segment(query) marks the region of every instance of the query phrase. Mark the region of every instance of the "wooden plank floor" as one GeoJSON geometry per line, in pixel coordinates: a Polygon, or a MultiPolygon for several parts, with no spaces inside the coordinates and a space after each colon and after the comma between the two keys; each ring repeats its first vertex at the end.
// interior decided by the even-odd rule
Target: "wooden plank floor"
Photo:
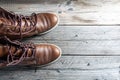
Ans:
{"type": "Polygon", "coordinates": [[[50,43],[55,44],[61,47],[63,54],[62,52],[62,57],[55,63],[41,68],[37,67],[37,72],[35,72],[33,67],[5,68],[0,70],[0,80],[120,80],[120,25],[119,27],[120,23],[119,24],[120,18],[120,1],[118,0],[0,0],[0,6],[8,10],[18,13],[25,14],[25,15],[29,14],[33,12],[54,12],[58,14],[60,19],[60,22],[58,26],[52,31],[44,35],[39,35],[24,39],[25,42],[33,40],[32,41],[32,42],[37,43],[50,43]]]}

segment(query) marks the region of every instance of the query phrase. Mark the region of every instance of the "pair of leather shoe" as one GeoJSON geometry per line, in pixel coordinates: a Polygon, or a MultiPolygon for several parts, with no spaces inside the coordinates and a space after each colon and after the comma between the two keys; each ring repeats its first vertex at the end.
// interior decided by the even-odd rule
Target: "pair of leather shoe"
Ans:
{"type": "Polygon", "coordinates": [[[47,32],[54,28],[57,24],[58,22],[58,18],[55,14],[49,13],[37,13],[39,14],[34,13],[29,16],[19,15],[12,12],[7,11],[2,8],[0,8],[0,67],[12,66],[17,65],[37,65],[39,66],[48,64],[53,62],[57,60],[61,55],[61,50],[58,46],[51,44],[43,44],[45,43],[39,44],[27,43],[27,44],[19,42],[17,39],[21,39],[27,37],[34,36],[32,35],[42,34],[47,32]]]}

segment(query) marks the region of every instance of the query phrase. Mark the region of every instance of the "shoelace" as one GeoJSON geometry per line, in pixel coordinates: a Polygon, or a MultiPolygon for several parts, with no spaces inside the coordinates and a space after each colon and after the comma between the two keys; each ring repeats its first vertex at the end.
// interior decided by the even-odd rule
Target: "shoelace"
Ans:
{"type": "MultiPolygon", "coordinates": [[[[32,58],[36,60],[34,61],[38,61],[35,59],[35,47],[33,43],[31,43],[25,44],[18,41],[12,41],[6,37],[0,37],[0,43],[7,44],[7,47],[9,51],[9,53],[7,57],[7,62],[8,62],[7,66],[14,65],[16,65],[23,61],[23,60],[27,58],[32,58]],[[12,45],[16,46],[17,50],[16,51],[20,49],[22,49],[22,53],[23,52],[21,56],[21,57],[16,58],[16,54],[11,52],[11,47],[9,46],[14,46],[12,45]],[[32,53],[31,57],[28,57],[28,52],[27,54],[28,49],[32,49],[32,53]],[[4,41],[4,42],[3,43],[3,41],[4,41]]],[[[35,63],[36,65],[36,62],[35,63]]]]}
{"type": "MultiPolygon", "coordinates": [[[[12,25],[16,25],[16,27],[13,32],[10,28],[9,31],[11,32],[15,34],[16,34],[15,31],[17,28],[18,25],[19,29],[19,34],[22,40],[22,34],[24,33],[25,34],[31,32],[36,29],[35,25],[37,24],[37,17],[36,13],[32,13],[31,16],[27,16],[15,14],[14,12],[7,13],[3,12],[1,12],[1,14],[4,18],[9,19],[12,25]],[[22,27],[25,27],[26,27],[24,32],[22,32],[22,27]],[[22,22],[24,19],[25,23],[24,26],[22,26],[22,22]],[[15,24],[17,21],[17,25],[15,24]],[[28,23],[29,21],[30,25],[28,23]],[[33,19],[34,16],[34,21],[33,19]]],[[[18,33],[18,32],[17,31],[17,33],[18,33]]]]}

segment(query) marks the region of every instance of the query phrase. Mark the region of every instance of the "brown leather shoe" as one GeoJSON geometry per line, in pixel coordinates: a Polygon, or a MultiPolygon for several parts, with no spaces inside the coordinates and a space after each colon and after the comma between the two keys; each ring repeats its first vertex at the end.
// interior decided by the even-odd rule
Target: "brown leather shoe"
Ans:
{"type": "Polygon", "coordinates": [[[61,49],[55,45],[51,44],[33,44],[29,43],[27,44],[21,43],[18,41],[12,41],[10,40],[6,37],[0,37],[0,68],[8,66],[20,65],[24,66],[33,65],[42,66],[48,64],[57,60],[61,55],[61,49]]]}
{"type": "Polygon", "coordinates": [[[32,36],[38,34],[38,33],[42,34],[49,31],[54,28],[57,24],[58,22],[58,18],[55,14],[49,13],[40,13],[36,14],[34,13],[30,15],[32,16],[29,16],[19,15],[12,12],[9,12],[0,7],[0,36],[4,36],[2,35],[9,37],[11,39],[19,39],[32,36]]]}

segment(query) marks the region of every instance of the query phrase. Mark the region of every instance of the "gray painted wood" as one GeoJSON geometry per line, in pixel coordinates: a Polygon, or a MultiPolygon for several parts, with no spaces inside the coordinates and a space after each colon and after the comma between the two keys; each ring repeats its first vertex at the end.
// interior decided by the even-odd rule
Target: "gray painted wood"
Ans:
{"type": "Polygon", "coordinates": [[[67,69],[75,70],[73,69],[78,70],[93,70],[108,69],[115,69],[120,67],[120,56],[62,56],[58,61],[53,64],[52,64],[48,66],[43,67],[40,69],[53,69],[64,70],[69,70],[67,69]]]}
{"type": "MultiPolygon", "coordinates": [[[[109,40],[107,41],[115,40],[119,40],[120,38],[120,26],[57,26],[57,27],[47,34],[43,35],[42,36],[38,34],[38,35],[30,39],[34,40],[49,40],[64,41],[83,41],[87,40],[98,41],[104,41],[102,40],[106,41],[109,40]]],[[[27,38],[29,39],[31,38],[27,38]]]]}
{"type": "Polygon", "coordinates": [[[118,69],[114,69],[100,70],[94,70],[86,71],[80,70],[82,71],[76,70],[37,70],[36,74],[34,71],[35,70],[30,70],[18,69],[20,70],[11,71],[7,70],[9,71],[4,71],[4,70],[0,72],[0,74],[1,80],[74,80],[72,79],[79,80],[119,80],[119,76],[120,76],[118,69]]]}

